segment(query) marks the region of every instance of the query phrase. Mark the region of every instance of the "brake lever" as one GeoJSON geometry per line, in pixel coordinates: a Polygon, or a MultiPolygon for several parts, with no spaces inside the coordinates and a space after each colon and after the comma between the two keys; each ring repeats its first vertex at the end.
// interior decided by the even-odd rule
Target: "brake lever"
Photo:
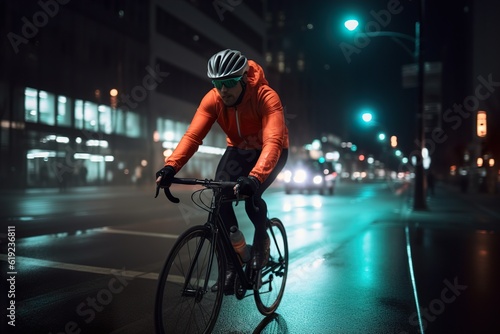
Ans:
{"type": "Polygon", "coordinates": [[[259,207],[255,204],[255,196],[252,196],[251,201],[252,201],[252,205],[255,212],[259,212],[260,211],[259,207]]]}
{"type": "Polygon", "coordinates": [[[153,198],[157,198],[159,194],[159,192],[160,188],[159,183],[156,188],[155,197],[153,198]]]}
{"type": "MultiPolygon", "coordinates": [[[[236,184],[234,189],[234,193],[236,196],[236,202],[235,206],[237,206],[239,204],[240,200],[245,199],[248,197],[244,195],[242,196],[241,197],[239,191],[240,185],[238,184],[236,184]]],[[[251,199],[252,207],[255,212],[259,212],[259,208],[255,203],[255,196],[251,196],[251,199]]]]}
{"type": "MultiPolygon", "coordinates": [[[[170,191],[169,187],[165,187],[164,190],[165,195],[171,202],[175,203],[179,203],[180,201],[180,200],[172,195],[170,191]]],[[[159,184],[158,184],[156,188],[155,198],[157,198],[159,194],[160,188],[161,188],[159,184]]]]}
{"type": "Polygon", "coordinates": [[[239,192],[240,185],[238,184],[236,184],[233,189],[234,190],[234,194],[236,197],[236,201],[235,206],[239,206],[238,205],[241,199],[239,192]]]}
{"type": "MultiPolygon", "coordinates": [[[[260,211],[259,207],[255,204],[255,197],[253,196],[251,197],[252,207],[255,212],[259,212],[260,211]]],[[[236,197],[236,201],[235,206],[238,206],[239,202],[243,199],[248,198],[246,197],[242,197],[237,194],[236,197]]]]}

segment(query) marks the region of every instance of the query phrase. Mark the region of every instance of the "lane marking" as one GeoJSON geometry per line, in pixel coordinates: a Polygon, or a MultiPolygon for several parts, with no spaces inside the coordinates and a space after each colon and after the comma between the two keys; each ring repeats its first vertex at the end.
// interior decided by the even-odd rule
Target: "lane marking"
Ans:
{"type": "MultiPolygon", "coordinates": [[[[34,266],[74,271],[90,273],[96,274],[111,275],[117,271],[121,273],[122,276],[133,278],[140,278],[158,280],[158,273],[134,271],[130,270],[125,270],[122,268],[109,268],[74,264],[33,258],[16,256],[16,263],[17,265],[21,264],[30,267],[34,266]]],[[[0,254],[0,260],[8,262],[8,256],[5,254],[0,254]]],[[[181,278],[177,276],[176,280],[181,278]]]]}
{"type": "Polygon", "coordinates": [[[421,315],[419,303],[415,277],[413,267],[412,255],[410,241],[408,223],[405,227],[406,243],[407,252],[410,275],[413,289],[414,298],[416,306],[418,318],[419,325],[420,329],[420,333],[424,334],[424,328],[422,320],[422,315],[421,315]]]}
{"type": "MultiPolygon", "coordinates": [[[[157,280],[159,275],[158,273],[136,271],[112,268],[100,267],[60,262],[26,257],[16,256],[16,262],[21,263],[30,267],[34,266],[54,269],[58,269],[89,273],[107,275],[111,275],[117,271],[119,271],[122,276],[133,278],[140,278],[157,280]]],[[[122,230],[106,227],[101,228],[93,229],[93,231],[97,232],[115,234],[135,235],[140,236],[155,237],[171,239],[177,239],[178,235],[158,233],[122,230]]],[[[176,283],[184,283],[184,277],[176,275],[169,275],[169,281],[176,283]]],[[[8,262],[8,256],[5,254],[0,254],[0,261],[8,262]]]]}
{"type": "Polygon", "coordinates": [[[179,235],[167,234],[151,232],[144,232],[138,231],[124,230],[116,229],[108,227],[102,227],[104,228],[99,228],[95,229],[95,231],[104,233],[117,234],[134,235],[141,236],[156,237],[172,239],[177,239],[179,235]]]}

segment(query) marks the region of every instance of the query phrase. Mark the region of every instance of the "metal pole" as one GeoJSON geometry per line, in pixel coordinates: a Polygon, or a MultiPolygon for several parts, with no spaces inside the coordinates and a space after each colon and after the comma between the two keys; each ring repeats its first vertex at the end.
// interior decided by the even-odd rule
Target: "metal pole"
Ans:
{"type": "Polygon", "coordinates": [[[422,150],[425,146],[424,123],[424,75],[425,71],[424,66],[423,48],[422,41],[422,36],[424,17],[424,0],[419,0],[419,19],[416,25],[416,36],[415,41],[416,45],[415,50],[415,56],[417,63],[418,87],[417,120],[417,126],[416,141],[417,147],[415,176],[414,197],[413,210],[426,210],[427,208],[425,196],[425,175],[423,163],[422,150]]]}

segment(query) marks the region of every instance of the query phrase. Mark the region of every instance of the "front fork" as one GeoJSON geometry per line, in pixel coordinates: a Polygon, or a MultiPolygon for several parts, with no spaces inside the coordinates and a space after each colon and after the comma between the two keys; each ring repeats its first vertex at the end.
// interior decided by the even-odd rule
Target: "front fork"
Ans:
{"type": "Polygon", "coordinates": [[[200,254],[208,238],[206,237],[201,238],[199,244],[198,244],[185,281],[183,289],[183,296],[190,297],[195,297],[197,302],[201,301],[204,294],[208,292],[209,288],[210,277],[212,269],[216,251],[218,234],[214,231],[210,231],[210,226],[205,233],[213,236],[212,243],[211,241],[210,246],[208,262],[205,274],[203,287],[199,287],[196,285],[191,285],[190,283],[196,266],[199,266],[201,262],[199,260],[200,254]]]}

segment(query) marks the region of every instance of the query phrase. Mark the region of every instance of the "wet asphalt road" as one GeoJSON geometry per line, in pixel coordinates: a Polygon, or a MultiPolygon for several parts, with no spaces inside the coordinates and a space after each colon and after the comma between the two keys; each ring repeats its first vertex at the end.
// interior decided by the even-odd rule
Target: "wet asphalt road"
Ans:
{"type": "MultiPolygon", "coordinates": [[[[232,297],[225,297],[215,333],[417,333],[420,329],[427,333],[489,333],[500,327],[498,314],[500,246],[498,231],[499,216],[495,208],[498,197],[465,196],[443,187],[429,201],[430,212],[411,212],[411,188],[404,190],[401,185],[373,184],[340,184],[334,196],[304,195],[286,195],[277,187],[266,196],[270,213],[281,218],[287,229],[290,251],[290,267],[285,295],[276,315],[266,318],[259,314],[251,296],[239,301],[232,297]]],[[[3,333],[153,333],[153,305],[157,275],[176,236],[188,227],[203,221],[205,215],[190,204],[188,190],[177,189],[182,201],[177,207],[163,199],[153,199],[150,189],[126,188],[113,189],[88,187],[63,194],[49,190],[2,194],[2,236],[0,260],[2,277],[15,276],[15,298],[5,298],[9,291],[2,284],[1,308],[7,313],[2,318],[3,333]],[[7,275],[7,226],[14,226],[16,252],[15,275],[7,275]],[[7,306],[11,299],[15,301],[15,327],[9,325],[7,306]]],[[[252,228],[240,206],[237,210],[243,232],[251,239],[252,228]]]]}

